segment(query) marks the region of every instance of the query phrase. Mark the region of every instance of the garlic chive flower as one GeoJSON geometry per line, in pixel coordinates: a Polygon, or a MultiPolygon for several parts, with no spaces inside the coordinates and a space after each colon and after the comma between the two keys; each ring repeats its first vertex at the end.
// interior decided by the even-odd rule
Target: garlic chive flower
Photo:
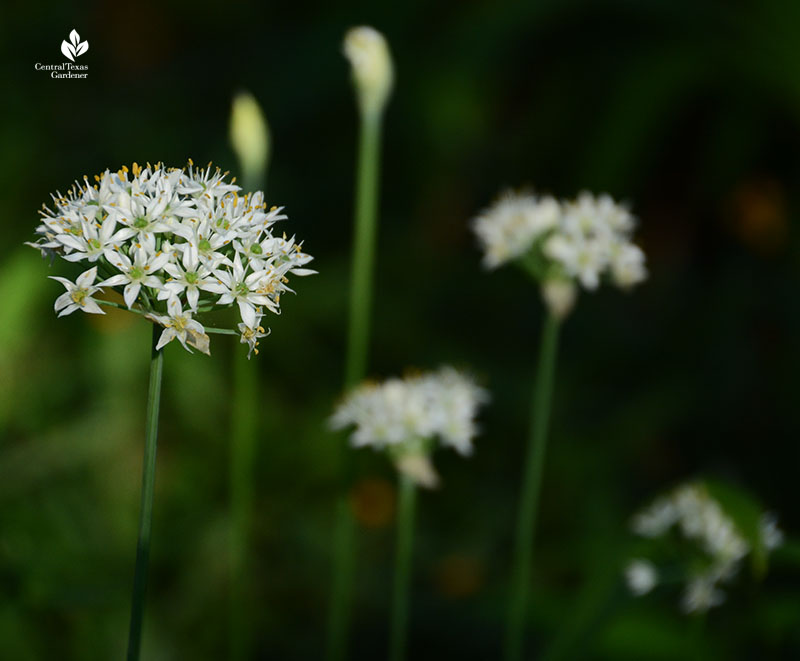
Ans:
{"type": "Polygon", "coordinates": [[[635,219],[626,207],[616,203],[607,195],[596,196],[583,191],[575,201],[558,201],[551,197],[542,197],[526,192],[518,193],[507,191],[473,220],[472,226],[484,253],[483,266],[492,269],[516,260],[541,283],[544,301],[555,315],[562,318],[571,310],[579,286],[594,291],[604,279],[625,290],[644,280],[647,275],[644,252],[631,241],[635,219]]]}
{"type": "Polygon", "coordinates": [[[724,602],[725,594],[721,587],[737,574],[744,558],[753,551],[754,542],[768,552],[782,543],[783,535],[777,526],[774,515],[762,514],[756,540],[748,539],[733,519],[702,483],[691,483],[680,486],[667,495],[658,498],[650,505],[635,515],[632,521],[632,529],[637,535],[652,540],[656,550],[671,549],[668,555],[660,554],[665,568],[661,571],[652,560],[639,558],[630,562],[625,571],[626,582],[633,594],[639,596],[647,593],[658,584],[660,575],[677,577],[685,581],[681,607],[684,612],[704,612],[724,602]],[[676,539],[681,540],[682,551],[675,552],[676,539]],[[668,536],[674,537],[671,541],[664,540],[668,536]]]}
{"type": "Polygon", "coordinates": [[[280,295],[289,290],[289,277],[316,273],[305,266],[313,259],[294,238],[272,236],[275,223],[286,219],[282,207],[268,206],[261,191],[242,195],[238,186],[216,167],[196,168],[191,160],[186,168],[167,168],[160,164],[143,167],[136,164],[95,176],[93,185],[86,176],[65,193],[53,195],[53,208],[43,206],[36,242],[28,243],[47,257],[59,256],[68,261],[94,264],[74,282],[54,276],[68,290],[57,298],[55,308],[60,317],[78,310],[95,314],[102,313],[101,305],[117,305],[94,295],[111,288],[122,294],[126,307],[164,327],[159,348],[176,337],[188,351],[191,346],[207,353],[209,341],[203,326],[194,316],[198,314],[237,304],[241,319],[240,338],[252,354],[259,339],[267,335],[261,324],[266,311],[280,314],[280,295]],[[105,279],[95,284],[98,274],[105,279]]]}
{"type": "Polygon", "coordinates": [[[488,400],[488,393],[477,385],[470,377],[450,367],[444,367],[435,372],[390,379],[382,383],[365,383],[348,394],[336,409],[330,421],[332,429],[342,429],[354,426],[350,441],[354,447],[372,446],[389,453],[399,470],[408,473],[419,484],[429,487],[437,486],[438,478],[430,462],[430,455],[436,443],[453,448],[464,456],[472,453],[472,440],[477,432],[475,417],[479,406],[488,400]]]}
{"type": "Polygon", "coordinates": [[[68,290],[59,296],[55,302],[54,308],[59,317],[68,315],[79,309],[85,312],[93,314],[105,314],[96,301],[92,298],[92,294],[102,290],[100,285],[93,285],[97,274],[97,267],[93,267],[80,275],[74,283],[64,278],[56,276],[49,276],[50,278],[58,281],[68,290]]]}

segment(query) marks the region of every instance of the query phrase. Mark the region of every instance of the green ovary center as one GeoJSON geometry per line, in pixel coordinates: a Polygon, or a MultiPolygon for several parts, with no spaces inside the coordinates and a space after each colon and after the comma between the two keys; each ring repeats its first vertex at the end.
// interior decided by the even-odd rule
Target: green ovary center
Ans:
{"type": "Polygon", "coordinates": [[[133,224],[133,227],[137,229],[143,229],[147,227],[149,223],[147,219],[143,217],[137,217],[133,224]]]}
{"type": "Polygon", "coordinates": [[[250,251],[251,253],[257,255],[261,255],[262,253],[262,249],[260,245],[258,244],[253,244],[255,245],[251,246],[250,251]]]}
{"type": "Polygon", "coordinates": [[[198,243],[198,247],[199,251],[205,253],[211,251],[212,247],[210,241],[207,239],[201,239],[198,243]]]}
{"type": "Polygon", "coordinates": [[[83,306],[85,300],[88,295],[88,291],[84,289],[77,289],[71,292],[71,298],[73,302],[80,306],[83,306]]]}
{"type": "Polygon", "coordinates": [[[242,282],[235,287],[235,291],[238,296],[246,297],[250,292],[249,288],[246,283],[242,282]]]}
{"type": "Polygon", "coordinates": [[[196,272],[186,272],[185,275],[185,281],[189,284],[195,284],[198,280],[198,276],[196,272]]]}
{"type": "Polygon", "coordinates": [[[101,250],[102,246],[99,240],[94,238],[90,238],[87,242],[89,247],[92,251],[96,251],[101,250]]]}
{"type": "Polygon", "coordinates": [[[141,279],[144,275],[144,271],[142,267],[138,266],[131,267],[129,274],[131,280],[137,280],[141,279]]]}
{"type": "Polygon", "coordinates": [[[183,316],[179,316],[172,319],[170,324],[175,331],[180,332],[184,331],[186,326],[186,320],[183,316]]]}

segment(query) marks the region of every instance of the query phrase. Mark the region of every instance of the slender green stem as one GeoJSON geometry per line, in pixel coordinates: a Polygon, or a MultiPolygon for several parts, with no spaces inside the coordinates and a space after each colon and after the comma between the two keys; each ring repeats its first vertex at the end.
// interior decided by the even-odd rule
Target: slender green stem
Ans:
{"type": "Polygon", "coordinates": [[[140,654],[142,625],[145,602],[148,568],[155,480],[158,422],[163,364],[163,351],[155,349],[162,329],[153,323],[150,375],[147,404],[144,456],[138,540],[136,556],[127,659],[131,661],[138,661],[140,654]]]}
{"type": "MultiPolygon", "coordinates": [[[[204,329],[207,334],[218,334],[239,336],[241,335],[239,331],[231,329],[222,328],[218,328],[205,326],[204,329]]],[[[244,352],[243,355],[247,355],[244,352]]]]}
{"type": "Polygon", "coordinates": [[[506,661],[519,661],[523,655],[525,625],[529,594],[533,543],[546,449],[558,339],[559,321],[554,315],[548,314],[543,323],[538,371],[534,391],[530,434],[519,505],[512,571],[511,594],[508,613],[505,657],[506,661]]]}
{"type": "Polygon", "coordinates": [[[361,121],[359,155],[356,190],[355,226],[351,280],[351,290],[345,382],[346,389],[358,384],[365,377],[368,349],[372,295],[372,282],[377,226],[376,220],[377,212],[381,120],[379,115],[363,116],[361,121]]]}
{"type": "MultiPolygon", "coordinates": [[[[231,530],[230,560],[231,564],[230,619],[230,660],[243,661],[251,656],[253,633],[250,584],[250,548],[253,526],[253,514],[255,491],[255,462],[257,443],[258,402],[259,396],[257,362],[248,360],[244,347],[237,345],[234,349],[234,383],[232,405],[230,470],[231,530]]],[[[264,181],[265,171],[249,172],[245,170],[243,180],[248,191],[257,189],[264,181]]],[[[211,332],[227,334],[239,334],[225,329],[207,329],[211,332]]]]}
{"type": "MultiPolygon", "coordinates": [[[[350,305],[345,374],[345,389],[351,388],[364,379],[367,364],[372,296],[372,279],[377,228],[376,219],[377,213],[381,120],[380,114],[361,116],[360,139],[355,195],[356,199],[350,305]]],[[[327,658],[331,661],[340,661],[346,657],[351,615],[355,557],[355,536],[356,526],[348,497],[352,467],[346,444],[342,436],[341,460],[342,468],[342,486],[336,505],[331,599],[329,607],[327,641],[327,658]]]]}
{"type": "Polygon", "coordinates": [[[256,452],[258,391],[258,380],[255,366],[246,358],[246,352],[236,347],[234,359],[234,393],[232,417],[230,475],[232,528],[231,553],[231,606],[230,611],[231,657],[234,661],[249,658],[252,627],[248,603],[249,549],[252,527],[254,488],[254,461],[256,452]]]}
{"type": "Polygon", "coordinates": [[[405,661],[406,655],[409,605],[409,594],[415,511],[416,487],[412,478],[402,472],[399,477],[400,487],[397,516],[397,531],[393,597],[392,604],[389,661],[405,661]]]}

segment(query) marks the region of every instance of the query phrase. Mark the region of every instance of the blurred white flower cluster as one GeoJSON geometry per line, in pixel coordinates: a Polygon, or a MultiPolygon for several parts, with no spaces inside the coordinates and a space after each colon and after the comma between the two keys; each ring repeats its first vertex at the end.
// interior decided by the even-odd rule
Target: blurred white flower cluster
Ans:
{"type": "Polygon", "coordinates": [[[484,266],[493,269],[516,259],[545,287],[544,297],[558,315],[567,313],[575,296],[575,282],[588,290],[595,290],[605,276],[618,287],[628,288],[644,280],[647,275],[644,252],[631,241],[636,220],[626,207],[616,203],[607,195],[596,196],[584,191],[573,201],[558,201],[551,197],[540,197],[532,194],[507,191],[492,205],[479,214],[472,222],[484,252],[484,266]]]}
{"type": "Polygon", "coordinates": [[[104,313],[93,296],[107,287],[119,290],[128,309],[144,315],[164,327],[158,349],[176,337],[188,351],[190,345],[208,353],[208,338],[194,314],[237,305],[242,319],[238,326],[241,340],[253,353],[260,337],[266,335],[261,323],[266,310],[279,314],[280,295],[289,290],[287,274],[306,275],[315,272],[304,267],[312,259],[293,238],[275,237],[271,230],[275,223],[286,218],[280,207],[268,207],[261,192],[239,195],[240,188],[216,167],[196,168],[190,160],[186,169],[136,165],[96,176],[93,184],[85,177],[64,195],[53,195],[54,209],[43,206],[37,242],[28,244],[41,250],[43,256],[58,255],[71,262],[87,262],[92,265],[73,282],[55,277],[68,290],[56,300],[55,309],[61,316],[80,310],[90,313],[104,313]]]}
{"type": "MultiPolygon", "coordinates": [[[[752,545],[731,517],[727,515],[718,501],[713,498],[702,483],[681,485],[670,493],[657,499],[633,518],[632,527],[634,532],[643,537],[654,539],[666,536],[674,529],[687,541],[691,542],[699,552],[699,557],[689,564],[686,572],[677,571],[686,581],[682,602],[684,612],[703,612],[723,602],[725,596],[719,585],[728,581],[738,572],[742,561],[753,550],[752,545]]],[[[636,595],[646,594],[657,585],[661,574],[676,572],[675,568],[661,573],[651,561],[638,558],[629,563],[625,573],[629,588],[636,595]]],[[[762,514],[759,525],[758,542],[767,552],[782,544],[783,535],[772,515],[762,514]]]]}
{"type": "Polygon", "coordinates": [[[423,486],[435,486],[438,479],[428,459],[436,438],[442,445],[452,447],[464,456],[472,452],[472,440],[477,432],[475,418],[479,405],[488,400],[488,393],[477,385],[472,378],[451,367],[444,367],[435,372],[411,375],[402,379],[392,378],[382,383],[366,383],[349,393],[336,409],[330,421],[334,430],[355,426],[351,438],[352,444],[357,447],[371,445],[378,449],[387,449],[400,470],[410,473],[423,486]]]}

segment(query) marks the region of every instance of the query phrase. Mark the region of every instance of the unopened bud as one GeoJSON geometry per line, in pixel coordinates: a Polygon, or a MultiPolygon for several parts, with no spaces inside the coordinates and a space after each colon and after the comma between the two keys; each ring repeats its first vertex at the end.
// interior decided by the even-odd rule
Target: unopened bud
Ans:
{"type": "Polygon", "coordinates": [[[268,124],[260,107],[253,95],[248,92],[240,92],[235,96],[233,101],[230,122],[230,138],[232,146],[241,166],[243,177],[252,188],[262,186],[269,157],[270,138],[268,124]]]}
{"type": "Polygon", "coordinates": [[[575,285],[572,281],[564,279],[552,279],[546,281],[541,288],[541,294],[550,312],[559,320],[563,320],[571,311],[574,305],[577,294],[577,290],[575,285]]]}
{"type": "Polygon", "coordinates": [[[352,65],[354,82],[361,111],[366,115],[377,115],[382,112],[392,88],[394,75],[391,57],[387,43],[383,35],[371,27],[362,26],[350,29],[345,36],[344,45],[344,54],[352,65]]]}

